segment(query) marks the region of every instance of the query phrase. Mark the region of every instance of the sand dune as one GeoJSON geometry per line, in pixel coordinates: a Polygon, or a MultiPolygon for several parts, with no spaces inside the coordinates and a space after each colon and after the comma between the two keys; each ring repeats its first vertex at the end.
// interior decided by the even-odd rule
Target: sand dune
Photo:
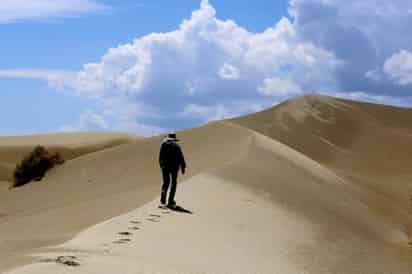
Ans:
{"type": "Polygon", "coordinates": [[[49,173],[43,181],[9,192],[0,192],[1,205],[0,210],[0,271],[29,262],[33,263],[13,270],[9,273],[58,273],[66,271],[73,273],[410,273],[412,269],[412,256],[408,243],[411,237],[410,171],[407,164],[410,159],[411,110],[355,102],[320,96],[306,96],[285,103],[264,112],[231,120],[211,123],[205,126],[179,133],[188,162],[188,172],[179,188],[178,199],[184,207],[193,211],[193,215],[159,210],[157,204],[160,176],[157,164],[157,155],[161,137],[148,138],[78,157],[49,173]],[[72,261],[80,263],[78,267],[65,266],[52,261],[63,255],[75,256],[72,261]],[[121,236],[118,232],[128,232],[132,234],[121,236]]]}
{"type": "Polygon", "coordinates": [[[14,168],[19,161],[32,150],[34,146],[41,145],[46,147],[53,152],[58,152],[62,155],[64,159],[69,160],[85,154],[97,151],[117,145],[134,141],[138,137],[122,133],[112,133],[94,132],[82,133],[59,133],[38,135],[16,136],[0,137],[0,180],[11,180],[14,168]]]}
{"type": "Polygon", "coordinates": [[[411,217],[412,177],[411,167],[412,147],[412,110],[373,104],[363,103],[327,97],[310,95],[277,106],[273,109],[245,117],[234,119],[233,122],[252,129],[281,142],[318,162],[344,178],[352,195],[356,195],[366,204],[389,223],[397,224],[406,234],[408,238],[412,237],[411,217]]]}
{"type": "MultiPolygon", "coordinates": [[[[0,254],[2,258],[0,269],[14,265],[21,260],[21,254],[29,252],[34,247],[54,244],[70,238],[82,229],[101,221],[113,217],[144,204],[158,195],[160,180],[157,158],[161,137],[154,137],[115,147],[74,159],[51,171],[41,183],[28,185],[10,192],[0,194],[2,202],[0,210],[5,215],[0,220],[0,254]]],[[[187,160],[190,164],[186,178],[202,171],[222,165],[241,153],[243,145],[248,142],[248,134],[241,134],[243,130],[218,124],[213,124],[199,129],[188,131],[180,135],[185,139],[184,145],[187,160]],[[204,143],[204,137],[210,133],[214,133],[208,137],[208,143],[204,143]]]]}

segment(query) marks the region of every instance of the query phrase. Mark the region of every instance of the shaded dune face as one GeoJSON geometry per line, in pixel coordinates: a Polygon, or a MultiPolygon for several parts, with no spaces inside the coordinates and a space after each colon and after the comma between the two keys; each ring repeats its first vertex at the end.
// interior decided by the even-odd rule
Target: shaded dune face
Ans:
{"type": "MultiPolygon", "coordinates": [[[[408,166],[412,161],[412,110],[362,103],[314,95],[291,100],[268,110],[244,117],[211,123],[205,126],[177,133],[189,167],[182,181],[202,174],[211,174],[219,179],[214,191],[219,192],[218,185],[227,182],[253,192],[276,208],[281,208],[290,213],[290,226],[286,227],[281,223],[274,225],[273,246],[278,246],[278,252],[288,257],[296,267],[310,273],[411,273],[412,255],[408,244],[412,239],[411,197],[412,193],[412,169],[408,166]],[[275,238],[286,236],[285,241],[275,238]]],[[[138,207],[158,197],[161,179],[157,160],[161,136],[156,136],[114,146],[76,157],[48,173],[41,182],[25,186],[15,191],[2,192],[0,184],[0,234],[8,241],[0,241],[0,269],[16,265],[20,257],[38,247],[59,243],[71,237],[84,228],[138,207]]]]}
{"type": "Polygon", "coordinates": [[[333,98],[312,95],[298,98],[275,107],[266,111],[232,120],[233,122],[254,130],[289,146],[319,162],[337,169],[350,169],[357,173],[367,175],[371,174],[377,177],[407,172],[411,169],[407,161],[411,156],[412,110],[357,102],[333,98]]]}

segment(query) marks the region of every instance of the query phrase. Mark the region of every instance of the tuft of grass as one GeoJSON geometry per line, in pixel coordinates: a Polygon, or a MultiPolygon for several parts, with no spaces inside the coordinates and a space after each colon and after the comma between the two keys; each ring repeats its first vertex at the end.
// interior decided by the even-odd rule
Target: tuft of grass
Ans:
{"type": "Polygon", "coordinates": [[[18,187],[26,184],[32,181],[40,181],[49,169],[53,168],[55,165],[59,165],[65,163],[61,156],[57,153],[50,154],[43,146],[36,146],[30,154],[23,158],[23,159],[16,167],[14,174],[14,179],[12,187],[18,187]]]}

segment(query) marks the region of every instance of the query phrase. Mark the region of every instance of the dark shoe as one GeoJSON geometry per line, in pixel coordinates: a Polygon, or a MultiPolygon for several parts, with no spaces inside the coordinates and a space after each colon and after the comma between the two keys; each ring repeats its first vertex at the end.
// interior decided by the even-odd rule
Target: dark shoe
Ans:
{"type": "Polygon", "coordinates": [[[176,207],[176,203],[174,200],[173,202],[169,202],[167,206],[167,207],[172,209],[176,207]]]}

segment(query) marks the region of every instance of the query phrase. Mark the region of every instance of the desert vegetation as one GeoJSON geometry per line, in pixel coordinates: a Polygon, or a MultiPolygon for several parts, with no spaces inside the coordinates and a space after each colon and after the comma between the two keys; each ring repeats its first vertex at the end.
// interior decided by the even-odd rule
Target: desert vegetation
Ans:
{"type": "Polygon", "coordinates": [[[57,165],[63,164],[64,162],[63,158],[57,153],[50,153],[45,147],[41,146],[36,146],[20,163],[16,165],[16,168],[14,172],[14,178],[13,182],[12,187],[18,187],[26,184],[32,181],[40,181],[49,169],[50,169],[57,165]]]}

